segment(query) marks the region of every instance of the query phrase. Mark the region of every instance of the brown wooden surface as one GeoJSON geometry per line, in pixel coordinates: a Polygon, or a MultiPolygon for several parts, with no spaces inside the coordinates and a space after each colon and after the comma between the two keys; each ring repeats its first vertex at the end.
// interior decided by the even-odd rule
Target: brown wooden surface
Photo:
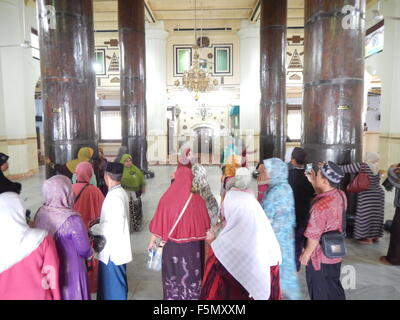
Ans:
{"type": "Polygon", "coordinates": [[[362,112],[364,93],[364,46],[365,22],[360,15],[365,12],[365,1],[351,0],[305,0],[305,41],[303,123],[303,145],[309,155],[309,161],[331,160],[340,163],[348,163],[361,160],[362,148],[362,112]],[[359,11],[355,13],[357,24],[355,29],[343,29],[342,22],[344,16],[341,12],[344,5],[351,5],[356,6],[360,4],[359,11]],[[349,110],[339,110],[339,106],[349,106],[349,110]]]}
{"type": "MultiPolygon", "coordinates": [[[[93,147],[97,153],[97,145],[98,137],[96,132],[95,119],[95,73],[93,68],[94,56],[94,40],[92,0],[38,0],[37,4],[39,20],[39,26],[42,92],[44,119],[45,153],[53,162],[62,164],[75,158],[80,147],[93,147]],[[47,21],[45,5],[54,5],[56,10],[56,30],[47,28],[47,21]]],[[[51,168],[47,167],[46,172],[47,177],[56,174],[51,168]]]]}
{"type": "Polygon", "coordinates": [[[286,132],[286,88],[286,69],[285,65],[286,49],[287,0],[261,0],[260,48],[261,95],[260,112],[260,160],[273,157],[284,159],[285,154],[286,132]]]}
{"type": "Polygon", "coordinates": [[[129,153],[133,156],[133,163],[138,167],[145,170],[148,169],[147,159],[146,120],[145,74],[145,27],[144,4],[144,0],[119,0],[118,3],[120,48],[121,70],[121,105],[122,127],[122,145],[128,146],[129,153]]]}

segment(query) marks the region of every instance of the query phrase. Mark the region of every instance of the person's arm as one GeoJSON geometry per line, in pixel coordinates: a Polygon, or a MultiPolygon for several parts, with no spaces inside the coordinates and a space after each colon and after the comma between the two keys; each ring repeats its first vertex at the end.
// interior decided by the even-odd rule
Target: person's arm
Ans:
{"type": "Polygon", "coordinates": [[[309,262],[313,253],[318,246],[320,241],[309,238],[308,237],[306,247],[300,257],[299,260],[302,265],[307,266],[309,262]]]}
{"type": "Polygon", "coordinates": [[[90,257],[94,254],[93,253],[88,236],[88,233],[86,228],[80,216],[73,216],[68,219],[69,221],[70,219],[71,227],[73,228],[72,233],[72,239],[75,247],[77,251],[78,255],[85,259],[90,257]]]}
{"type": "Polygon", "coordinates": [[[206,239],[205,239],[208,244],[211,245],[211,244],[216,238],[216,233],[213,228],[212,228],[208,230],[206,234],[206,239]]]}
{"type": "Polygon", "coordinates": [[[323,212],[318,212],[319,219],[317,219],[316,213],[311,209],[310,219],[309,220],[308,225],[304,234],[307,239],[307,243],[306,247],[300,257],[299,260],[302,265],[307,265],[312,256],[313,253],[318,246],[322,234],[324,233],[325,227],[323,220],[320,219],[320,216],[324,214],[323,212]]]}
{"type": "Polygon", "coordinates": [[[396,170],[400,170],[400,169],[395,169],[398,167],[394,167],[392,166],[388,171],[388,177],[389,181],[395,188],[400,189],[400,182],[396,174],[396,170]]]}
{"type": "Polygon", "coordinates": [[[151,237],[148,245],[147,250],[149,250],[154,247],[155,247],[155,246],[157,239],[159,239],[156,235],[152,234],[151,233],[151,237]]]}
{"type": "Polygon", "coordinates": [[[353,164],[343,165],[338,166],[346,173],[356,174],[360,172],[361,168],[361,163],[351,163],[353,164]]]}

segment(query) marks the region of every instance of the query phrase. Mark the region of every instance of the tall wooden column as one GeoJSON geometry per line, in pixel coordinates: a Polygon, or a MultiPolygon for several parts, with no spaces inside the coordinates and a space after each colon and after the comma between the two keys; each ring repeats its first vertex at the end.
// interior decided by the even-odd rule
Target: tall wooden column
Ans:
{"type": "Polygon", "coordinates": [[[133,161],[135,165],[143,170],[148,170],[147,157],[147,149],[146,130],[147,132],[146,117],[145,78],[145,23],[144,0],[118,0],[119,29],[121,71],[121,106],[122,128],[122,144],[128,147],[129,152],[133,157],[133,161]]]}
{"type": "MultiPolygon", "coordinates": [[[[56,163],[64,163],[75,158],[80,147],[93,147],[97,153],[97,144],[98,140],[95,123],[95,73],[93,68],[94,54],[93,6],[91,0],[38,0],[37,4],[39,19],[39,26],[41,65],[42,97],[43,101],[44,117],[45,152],[48,157],[56,163]]],[[[47,166],[46,173],[47,178],[55,174],[54,170],[47,166]]]]}
{"type": "Polygon", "coordinates": [[[286,68],[285,64],[286,50],[286,42],[287,4],[287,0],[261,0],[260,52],[260,69],[261,75],[260,79],[261,93],[260,116],[260,160],[273,157],[284,159],[285,154],[286,132],[286,68]]]}
{"type": "Polygon", "coordinates": [[[362,150],[362,112],[364,93],[364,49],[365,21],[363,17],[365,10],[365,0],[305,0],[305,48],[304,81],[303,124],[303,145],[309,156],[310,161],[330,160],[342,164],[361,160],[362,150]],[[346,4],[356,8],[352,12],[342,13],[343,8],[346,4]]]}

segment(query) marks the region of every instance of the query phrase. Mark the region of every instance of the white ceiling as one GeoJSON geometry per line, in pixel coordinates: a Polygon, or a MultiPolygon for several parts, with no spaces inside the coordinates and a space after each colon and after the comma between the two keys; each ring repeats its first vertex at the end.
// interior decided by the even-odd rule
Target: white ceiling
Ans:
{"type": "MultiPolygon", "coordinates": [[[[259,0],[144,0],[146,5],[146,20],[149,22],[160,20],[164,21],[167,29],[176,27],[189,28],[194,28],[195,6],[195,1],[197,10],[197,20],[198,26],[207,27],[232,27],[232,29],[238,28],[240,20],[253,18],[253,21],[259,19],[259,13],[258,6],[259,0]]],[[[94,6],[95,30],[118,30],[118,0],[94,0],[94,6]]],[[[302,27],[304,24],[304,0],[288,0],[288,27],[302,27]]],[[[368,7],[372,6],[378,0],[367,0],[368,7]]]]}

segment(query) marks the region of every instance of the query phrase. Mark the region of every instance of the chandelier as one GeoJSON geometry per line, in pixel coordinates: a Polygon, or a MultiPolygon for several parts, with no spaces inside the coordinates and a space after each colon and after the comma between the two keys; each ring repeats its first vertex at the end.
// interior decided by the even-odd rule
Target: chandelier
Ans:
{"type": "MultiPolygon", "coordinates": [[[[193,47],[194,51],[193,60],[192,65],[189,70],[184,71],[182,81],[182,86],[190,92],[196,93],[194,98],[197,102],[199,98],[198,93],[207,91],[213,87],[218,85],[218,79],[211,80],[211,76],[208,71],[200,66],[200,54],[197,52],[199,48],[196,43],[193,47]]],[[[197,29],[196,0],[195,1],[195,44],[197,40],[197,29]]],[[[176,79],[175,84],[176,87],[180,86],[180,81],[176,79]]],[[[203,37],[200,38],[203,39],[203,37]]]]}

